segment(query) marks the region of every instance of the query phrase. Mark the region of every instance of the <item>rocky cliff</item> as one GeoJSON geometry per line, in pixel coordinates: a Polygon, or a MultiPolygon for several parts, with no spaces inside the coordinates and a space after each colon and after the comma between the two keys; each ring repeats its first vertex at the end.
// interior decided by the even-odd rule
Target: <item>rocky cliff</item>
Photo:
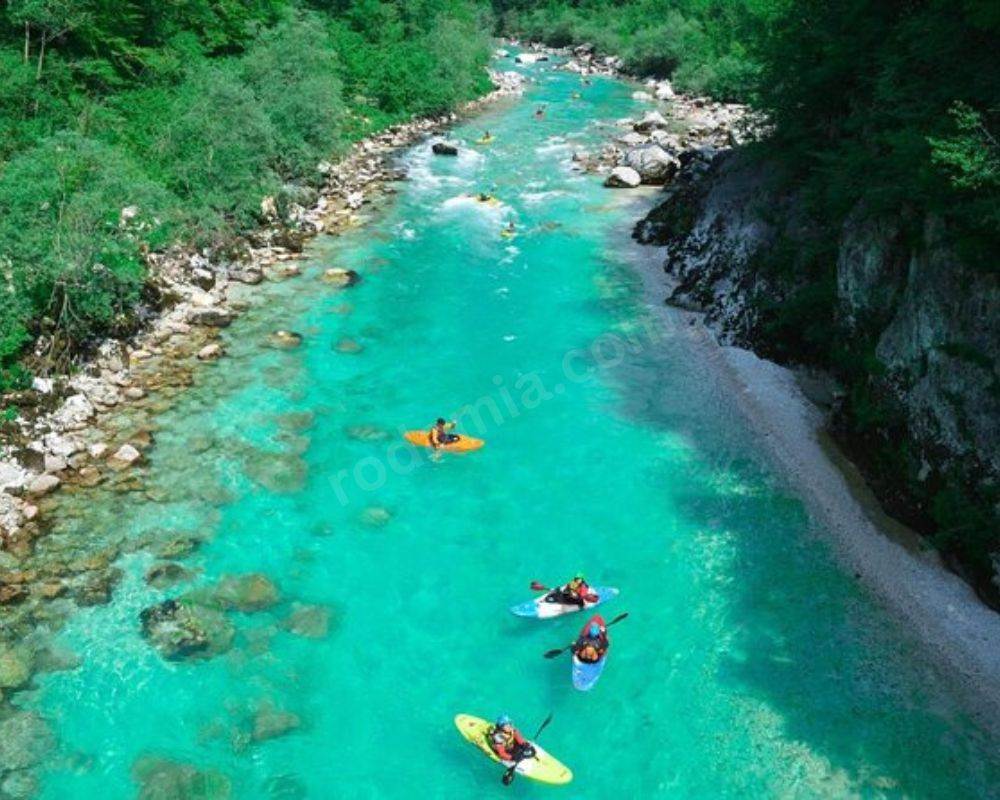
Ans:
{"type": "Polygon", "coordinates": [[[889,512],[926,534],[952,567],[970,581],[985,600],[996,606],[1000,600],[1000,364],[1000,274],[965,265],[950,244],[947,228],[935,217],[876,216],[857,206],[831,237],[829,225],[809,220],[802,199],[771,161],[735,151],[717,156],[706,175],[682,173],[667,191],[667,199],[635,228],[638,239],[667,246],[665,269],[673,282],[668,302],[706,312],[706,321],[723,342],[747,347],[779,361],[825,367],[843,386],[831,414],[831,431],[866,475],[889,512]]]}

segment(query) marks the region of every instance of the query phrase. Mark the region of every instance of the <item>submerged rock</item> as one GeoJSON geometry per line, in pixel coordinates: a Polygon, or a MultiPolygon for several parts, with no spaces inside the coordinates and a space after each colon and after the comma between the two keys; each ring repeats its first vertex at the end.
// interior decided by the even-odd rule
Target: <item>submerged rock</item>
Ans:
{"type": "Polygon", "coordinates": [[[171,599],[145,609],[140,614],[142,633],[167,660],[182,660],[188,658],[211,658],[227,651],[231,648],[235,632],[234,627],[223,612],[188,600],[175,600],[171,599]]]}
{"type": "Polygon", "coordinates": [[[55,747],[55,738],[47,723],[35,712],[17,712],[0,722],[0,767],[6,770],[19,770],[38,765],[55,747]]]}
{"type": "Polygon", "coordinates": [[[345,434],[348,438],[360,441],[370,442],[387,440],[390,436],[389,432],[376,426],[372,425],[360,424],[362,425],[353,425],[345,427],[345,434]]]}
{"type": "Polygon", "coordinates": [[[270,491],[277,493],[290,493],[299,491],[304,487],[307,474],[307,465],[299,456],[292,454],[269,453],[257,451],[249,456],[245,469],[247,476],[270,491]]]}
{"type": "Polygon", "coordinates": [[[360,343],[352,339],[344,337],[336,342],[333,349],[337,352],[344,354],[358,354],[362,352],[364,348],[360,343]]]}
{"type": "Polygon", "coordinates": [[[0,795],[7,800],[30,800],[36,796],[39,788],[38,781],[33,772],[28,770],[16,770],[7,774],[0,783],[0,795]]]}
{"type": "Polygon", "coordinates": [[[304,800],[307,796],[307,788],[300,778],[290,774],[269,777],[264,784],[269,800],[304,800]]]}
{"type": "Polygon", "coordinates": [[[254,716],[251,737],[253,741],[258,742],[279,737],[300,727],[301,723],[299,716],[293,713],[276,708],[272,703],[265,701],[260,704],[254,716]]]}
{"type": "Polygon", "coordinates": [[[268,346],[273,348],[286,350],[298,347],[302,342],[303,338],[301,334],[288,330],[280,329],[269,334],[267,341],[268,346]]]}
{"type": "Polygon", "coordinates": [[[294,634],[305,638],[318,639],[324,638],[328,635],[330,618],[331,614],[329,609],[320,605],[294,603],[290,614],[282,623],[282,627],[294,634]]]}
{"type": "Polygon", "coordinates": [[[322,276],[322,281],[327,284],[341,288],[351,287],[361,281],[360,274],[353,270],[336,267],[332,267],[325,270],[322,276]]]}
{"type": "Polygon", "coordinates": [[[145,579],[148,584],[158,589],[164,589],[181,582],[189,580],[193,577],[193,573],[177,563],[171,562],[162,562],[152,565],[146,572],[145,579]]]}
{"type": "Polygon", "coordinates": [[[373,506],[365,509],[361,515],[361,521],[366,524],[375,527],[381,527],[387,524],[392,518],[392,513],[384,507],[373,506]]]}
{"type": "Polygon", "coordinates": [[[184,764],[157,757],[142,757],[134,763],[132,771],[133,778],[140,784],[139,800],[228,800],[231,796],[231,784],[229,779],[219,771],[199,769],[189,764],[184,764]]]}
{"type": "Polygon", "coordinates": [[[14,689],[24,686],[31,678],[34,661],[33,653],[26,647],[0,644],[0,689],[14,689]]]}
{"type": "Polygon", "coordinates": [[[249,612],[259,611],[271,607],[279,601],[279,593],[277,587],[267,576],[259,573],[225,576],[218,583],[212,595],[214,601],[223,608],[249,612]]]}

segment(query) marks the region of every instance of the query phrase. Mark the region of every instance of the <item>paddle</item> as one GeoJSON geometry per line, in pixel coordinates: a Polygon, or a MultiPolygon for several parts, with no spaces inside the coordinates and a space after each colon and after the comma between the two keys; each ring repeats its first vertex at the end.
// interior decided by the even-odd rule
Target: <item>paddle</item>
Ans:
{"type": "MultiPolygon", "coordinates": [[[[506,770],[502,777],[502,783],[506,786],[512,783],[516,774],[516,768],[519,761],[518,761],[506,770]]],[[[537,730],[531,741],[536,740],[552,720],[553,716],[551,712],[537,730]]]]}
{"type": "MultiPolygon", "coordinates": [[[[558,656],[567,650],[575,647],[576,641],[565,647],[548,651],[543,655],[547,659],[551,659],[558,656]]],[[[627,612],[623,612],[608,623],[607,623],[606,627],[610,627],[628,617],[629,613],[627,612]]]]}

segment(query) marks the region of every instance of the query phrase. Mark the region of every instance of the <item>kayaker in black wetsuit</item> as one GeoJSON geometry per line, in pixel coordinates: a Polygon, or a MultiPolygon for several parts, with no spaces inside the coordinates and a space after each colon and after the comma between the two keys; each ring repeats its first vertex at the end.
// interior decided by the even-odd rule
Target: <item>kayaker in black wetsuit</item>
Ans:
{"type": "Polygon", "coordinates": [[[582,609],[587,601],[594,602],[597,598],[591,591],[582,573],[577,573],[573,579],[560,589],[560,602],[577,605],[582,609]]]}
{"type": "Polygon", "coordinates": [[[455,426],[454,422],[448,423],[442,418],[438,418],[435,424],[428,433],[429,442],[433,448],[437,448],[459,440],[460,436],[450,432],[455,426]]]}

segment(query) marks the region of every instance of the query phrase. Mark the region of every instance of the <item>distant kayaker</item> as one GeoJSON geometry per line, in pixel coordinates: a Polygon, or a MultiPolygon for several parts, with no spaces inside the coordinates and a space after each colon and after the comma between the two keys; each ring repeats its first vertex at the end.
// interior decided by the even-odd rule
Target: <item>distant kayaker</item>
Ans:
{"type": "Polygon", "coordinates": [[[534,115],[536,119],[540,119],[544,118],[545,114],[545,107],[538,107],[536,110],[534,115]]]}
{"type": "Polygon", "coordinates": [[[577,573],[574,578],[563,587],[561,591],[562,596],[561,601],[568,604],[576,604],[582,609],[586,602],[596,602],[597,596],[593,594],[582,573],[577,573]]]}
{"type": "Polygon", "coordinates": [[[605,654],[609,646],[609,641],[606,627],[601,625],[596,622],[592,622],[578,639],[573,648],[573,652],[580,661],[587,663],[597,663],[605,654]]]}
{"type": "Polygon", "coordinates": [[[437,418],[435,425],[428,431],[428,438],[431,446],[437,448],[454,442],[460,439],[459,435],[451,432],[456,426],[456,422],[448,422],[443,418],[437,418]]]}
{"type": "Polygon", "coordinates": [[[501,715],[496,721],[495,725],[491,727],[488,733],[488,738],[490,745],[494,752],[502,761],[517,762],[532,755],[534,748],[513,725],[509,716],[501,715]]]}

